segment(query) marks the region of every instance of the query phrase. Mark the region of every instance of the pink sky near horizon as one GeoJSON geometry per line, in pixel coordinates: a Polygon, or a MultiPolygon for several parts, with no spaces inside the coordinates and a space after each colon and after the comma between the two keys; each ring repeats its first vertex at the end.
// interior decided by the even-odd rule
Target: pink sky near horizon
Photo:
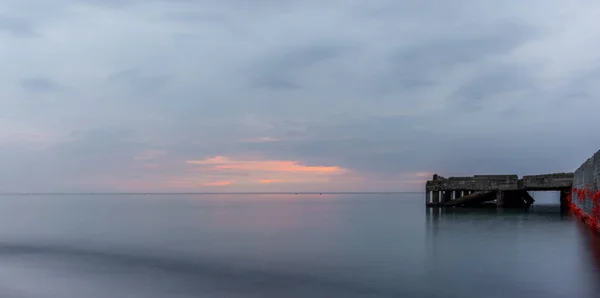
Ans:
{"type": "MultiPolygon", "coordinates": [[[[401,191],[405,190],[410,191],[419,190],[432,173],[424,171],[409,173],[395,177],[382,177],[376,174],[360,172],[333,165],[306,165],[299,161],[290,160],[252,159],[244,159],[226,156],[215,156],[210,158],[186,160],[183,165],[184,169],[172,176],[160,176],[150,183],[158,188],[162,185],[172,191],[199,191],[208,190],[217,192],[240,191],[311,191],[360,191],[366,189],[372,191],[401,191]]],[[[148,169],[159,170],[162,166],[155,160],[167,155],[162,153],[147,159],[133,158],[137,161],[150,162],[142,165],[148,169]]]]}
{"type": "MultiPolygon", "coordinates": [[[[64,191],[103,192],[281,192],[323,192],[398,191],[418,191],[422,189],[425,182],[433,174],[428,171],[410,172],[390,175],[347,168],[333,164],[309,164],[299,160],[272,159],[258,155],[239,157],[235,155],[217,155],[200,159],[185,159],[164,149],[147,148],[138,151],[127,159],[116,163],[100,162],[95,166],[80,162],[62,163],[55,166],[48,164],[48,168],[63,169],[76,165],[78,169],[82,173],[68,179],[45,179],[51,187],[38,189],[7,189],[7,191],[44,192],[64,191]]],[[[47,149],[40,149],[35,142],[19,140],[19,147],[26,149],[31,147],[31,154],[40,154],[41,163],[31,160],[38,166],[44,166],[45,154],[57,148],[64,148],[64,142],[58,142],[47,149]]],[[[269,138],[261,138],[270,142],[280,141],[269,138]]]]}

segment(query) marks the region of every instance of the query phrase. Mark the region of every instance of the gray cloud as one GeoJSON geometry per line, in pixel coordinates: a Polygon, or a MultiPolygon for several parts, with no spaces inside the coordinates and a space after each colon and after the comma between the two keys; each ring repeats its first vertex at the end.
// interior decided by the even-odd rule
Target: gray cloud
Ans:
{"type": "Polygon", "coordinates": [[[224,14],[213,13],[199,12],[183,12],[180,11],[176,12],[168,12],[164,14],[158,18],[159,20],[181,22],[194,24],[199,23],[214,23],[221,24],[226,23],[230,21],[224,14]]]}
{"type": "Polygon", "coordinates": [[[19,18],[0,15],[0,32],[4,31],[15,37],[34,37],[38,35],[33,27],[27,20],[19,18]]]}
{"type": "Polygon", "coordinates": [[[31,77],[25,78],[20,80],[20,86],[25,89],[29,91],[36,92],[57,92],[65,89],[65,87],[60,84],[49,78],[43,77],[31,77]]]}
{"type": "Polygon", "coordinates": [[[600,63],[597,62],[590,65],[587,69],[577,72],[570,77],[567,84],[561,92],[567,98],[589,98],[594,96],[600,85],[600,63]]]}
{"type": "MultiPolygon", "coordinates": [[[[305,165],[341,166],[349,173],[312,186],[316,190],[422,190],[421,185],[406,182],[422,171],[446,175],[513,172],[523,174],[571,170],[600,147],[600,134],[596,132],[599,88],[597,83],[600,39],[588,34],[599,26],[595,13],[600,7],[596,0],[573,3],[550,1],[487,3],[472,0],[423,2],[410,0],[350,1],[347,6],[334,2],[289,0],[285,1],[119,1],[65,0],[28,2],[9,0],[0,20],[0,34],[31,39],[4,38],[5,48],[0,52],[2,103],[0,131],[0,188],[17,191],[94,191],[147,190],[178,191],[165,186],[168,181],[211,177],[225,181],[255,176],[248,172],[212,173],[204,167],[192,167],[184,162],[220,156],[241,161],[283,160],[305,165]],[[33,92],[57,100],[27,101],[33,92]]],[[[297,190],[298,185],[232,185],[227,191],[297,190]]]]}
{"type": "Polygon", "coordinates": [[[108,8],[122,8],[143,2],[139,0],[77,0],[77,2],[83,3],[96,6],[108,8]]]}
{"type": "Polygon", "coordinates": [[[531,78],[530,70],[524,67],[512,66],[500,66],[486,72],[479,74],[474,78],[458,88],[450,97],[450,100],[454,100],[459,102],[459,107],[471,110],[479,111],[485,107],[490,97],[507,95],[506,93],[518,91],[528,88],[535,88],[535,84],[531,78]]]}
{"type": "Polygon", "coordinates": [[[263,87],[268,89],[277,90],[293,90],[302,89],[303,87],[298,84],[282,79],[274,78],[261,78],[263,79],[255,81],[255,86],[259,87],[263,87]]]}
{"type": "Polygon", "coordinates": [[[175,77],[171,75],[159,74],[146,74],[138,68],[129,69],[115,72],[108,76],[107,80],[112,83],[116,83],[136,93],[145,94],[155,92],[168,85],[175,77]]]}
{"type": "Polygon", "coordinates": [[[325,43],[317,43],[306,46],[288,49],[283,49],[274,54],[269,54],[253,66],[250,71],[258,76],[253,83],[256,86],[280,90],[283,89],[289,90],[302,88],[302,85],[294,81],[294,76],[298,76],[312,66],[341,56],[349,52],[353,48],[348,45],[327,42],[325,43]]]}
{"type": "Polygon", "coordinates": [[[474,29],[462,28],[466,32],[457,32],[458,37],[450,38],[444,38],[420,45],[412,46],[407,49],[401,49],[396,58],[400,65],[407,65],[411,68],[416,68],[426,70],[441,68],[463,63],[467,63],[477,61],[490,56],[506,54],[517,47],[532,38],[534,30],[529,26],[517,23],[506,23],[502,22],[494,25],[489,28],[477,28],[476,32],[469,32],[474,29]]]}
{"type": "Polygon", "coordinates": [[[448,72],[454,72],[456,68],[477,62],[490,57],[506,55],[519,46],[535,37],[535,30],[529,26],[517,23],[506,23],[502,22],[486,28],[458,28],[454,36],[442,36],[438,39],[418,44],[404,45],[395,50],[388,58],[389,63],[385,66],[388,70],[384,73],[383,82],[394,87],[409,88],[429,87],[447,79],[448,72]]]}

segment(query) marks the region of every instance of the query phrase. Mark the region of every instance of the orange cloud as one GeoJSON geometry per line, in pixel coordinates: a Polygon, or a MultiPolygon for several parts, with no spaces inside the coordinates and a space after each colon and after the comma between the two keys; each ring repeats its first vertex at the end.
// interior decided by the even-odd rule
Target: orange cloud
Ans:
{"type": "Polygon", "coordinates": [[[199,160],[189,160],[185,163],[190,167],[178,177],[172,177],[166,185],[172,188],[199,188],[211,186],[227,186],[228,190],[258,191],[266,189],[273,190],[283,190],[295,185],[303,185],[307,187],[324,188],[333,188],[335,184],[345,184],[349,178],[353,177],[354,173],[341,167],[320,165],[305,165],[297,161],[287,160],[239,159],[223,156],[217,156],[199,160]]]}
{"type": "Polygon", "coordinates": [[[168,182],[167,185],[169,187],[202,187],[225,186],[230,185],[234,183],[234,181],[227,180],[221,181],[213,181],[207,182],[201,181],[197,181],[182,179],[184,180],[176,180],[168,182]]]}
{"type": "Polygon", "coordinates": [[[281,183],[285,181],[281,179],[262,179],[260,180],[259,181],[259,182],[264,184],[273,183],[281,183]]]}
{"type": "Polygon", "coordinates": [[[209,165],[216,170],[232,170],[253,171],[276,172],[283,172],[321,174],[319,173],[330,174],[343,174],[346,170],[336,166],[312,166],[302,165],[295,161],[275,160],[264,160],[252,161],[234,160],[221,156],[215,156],[217,157],[200,160],[192,160],[185,162],[189,164],[200,165],[209,165]]]}
{"type": "Polygon", "coordinates": [[[225,186],[229,185],[233,183],[233,181],[214,181],[216,182],[211,182],[200,184],[203,186],[225,186]]]}
{"type": "Polygon", "coordinates": [[[418,177],[432,177],[433,175],[433,173],[427,172],[419,172],[415,173],[415,176],[418,177]]]}

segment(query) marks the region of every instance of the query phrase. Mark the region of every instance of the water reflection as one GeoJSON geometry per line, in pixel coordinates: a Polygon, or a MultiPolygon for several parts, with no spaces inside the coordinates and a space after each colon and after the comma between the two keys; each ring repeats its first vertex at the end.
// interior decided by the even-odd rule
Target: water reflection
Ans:
{"type": "Polygon", "coordinates": [[[600,234],[597,232],[592,230],[586,225],[574,216],[571,216],[576,226],[580,239],[581,246],[580,253],[584,257],[582,267],[585,270],[593,271],[593,274],[585,275],[581,276],[591,285],[590,291],[596,293],[600,293],[600,234]]]}
{"type": "Polygon", "coordinates": [[[582,244],[581,248],[581,253],[587,256],[590,261],[588,264],[589,267],[594,270],[600,270],[600,234],[592,230],[586,225],[574,216],[573,215],[573,219],[576,224],[577,230],[580,236],[580,241],[582,244]]]}
{"type": "MultiPolygon", "coordinates": [[[[530,210],[462,209],[425,209],[421,194],[312,196],[291,195],[245,196],[241,195],[131,196],[55,197],[51,198],[19,197],[0,199],[0,287],[4,284],[32,292],[22,297],[299,297],[451,297],[455,298],[508,297],[555,298],[562,297],[598,297],[596,268],[599,257],[597,240],[578,228],[574,221],[560,215],[558,206],[538,204],[530,210]]],[[[8,295],[0,288],[0,297],[8,295]]]]}
{"type": "Polygon", "coordinates": [[[447,274],[460,275],[463,280],[480,283],[484,275],[487,283],[491,277],[494,287],[501,287],[507,297],[525,295],[529,297],[598,297],[600,292],[598,285],[600,280],[595,270],[600,267],[600,237],[581,224],[576,224],[568,214],[561,213],[559,204],[539,204],[529,209],[463,208],[429,208],[425,212],[426,216],[427,250],[430,270],[439,278],[454,280],[447,274]]]}

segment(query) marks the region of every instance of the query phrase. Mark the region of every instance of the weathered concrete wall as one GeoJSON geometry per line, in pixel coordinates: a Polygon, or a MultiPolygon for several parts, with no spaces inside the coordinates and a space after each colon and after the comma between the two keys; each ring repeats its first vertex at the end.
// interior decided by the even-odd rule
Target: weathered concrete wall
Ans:
{"type": "Polygon", "coordinates": [[[517,189],[518,180],[519,180],[517,175],[476,175],[472,177],[454,177],[446,178],[440,177],[436,180],[428,181],[426,185],[427,189],[432,191],[443,190],[465,190],[480,191],[503,190],[517,189]]]}
{"type": "Polygon", "coordinates": [[[556,174],[535,175],[523,176],[523,184],[522,188],[529,190],[559,190],[572,187],[574,173],[554,173],[556,174]]]}
{"type": "Polygon", "coordinates": [[[588,224],[596,228],[600,228],[600,151],[599,151],[581,165],[574,173],[573,185],[570,202],[570,205],[576,215],[582,217],[588,224]]]}
{"type": "Polygon", "coordinates": [[[488,191],[499,190],[560,190],[572,188],[574,173],[554,173],[556,174],[537,175],[525,176],[520,180],[517,175],[477,175],[470,177],[452,177],[446,178],[438,176],[433,180],[428,181],[425,188],[430,191],[448,190],[452,191],[457,190],[488,191]]]}

